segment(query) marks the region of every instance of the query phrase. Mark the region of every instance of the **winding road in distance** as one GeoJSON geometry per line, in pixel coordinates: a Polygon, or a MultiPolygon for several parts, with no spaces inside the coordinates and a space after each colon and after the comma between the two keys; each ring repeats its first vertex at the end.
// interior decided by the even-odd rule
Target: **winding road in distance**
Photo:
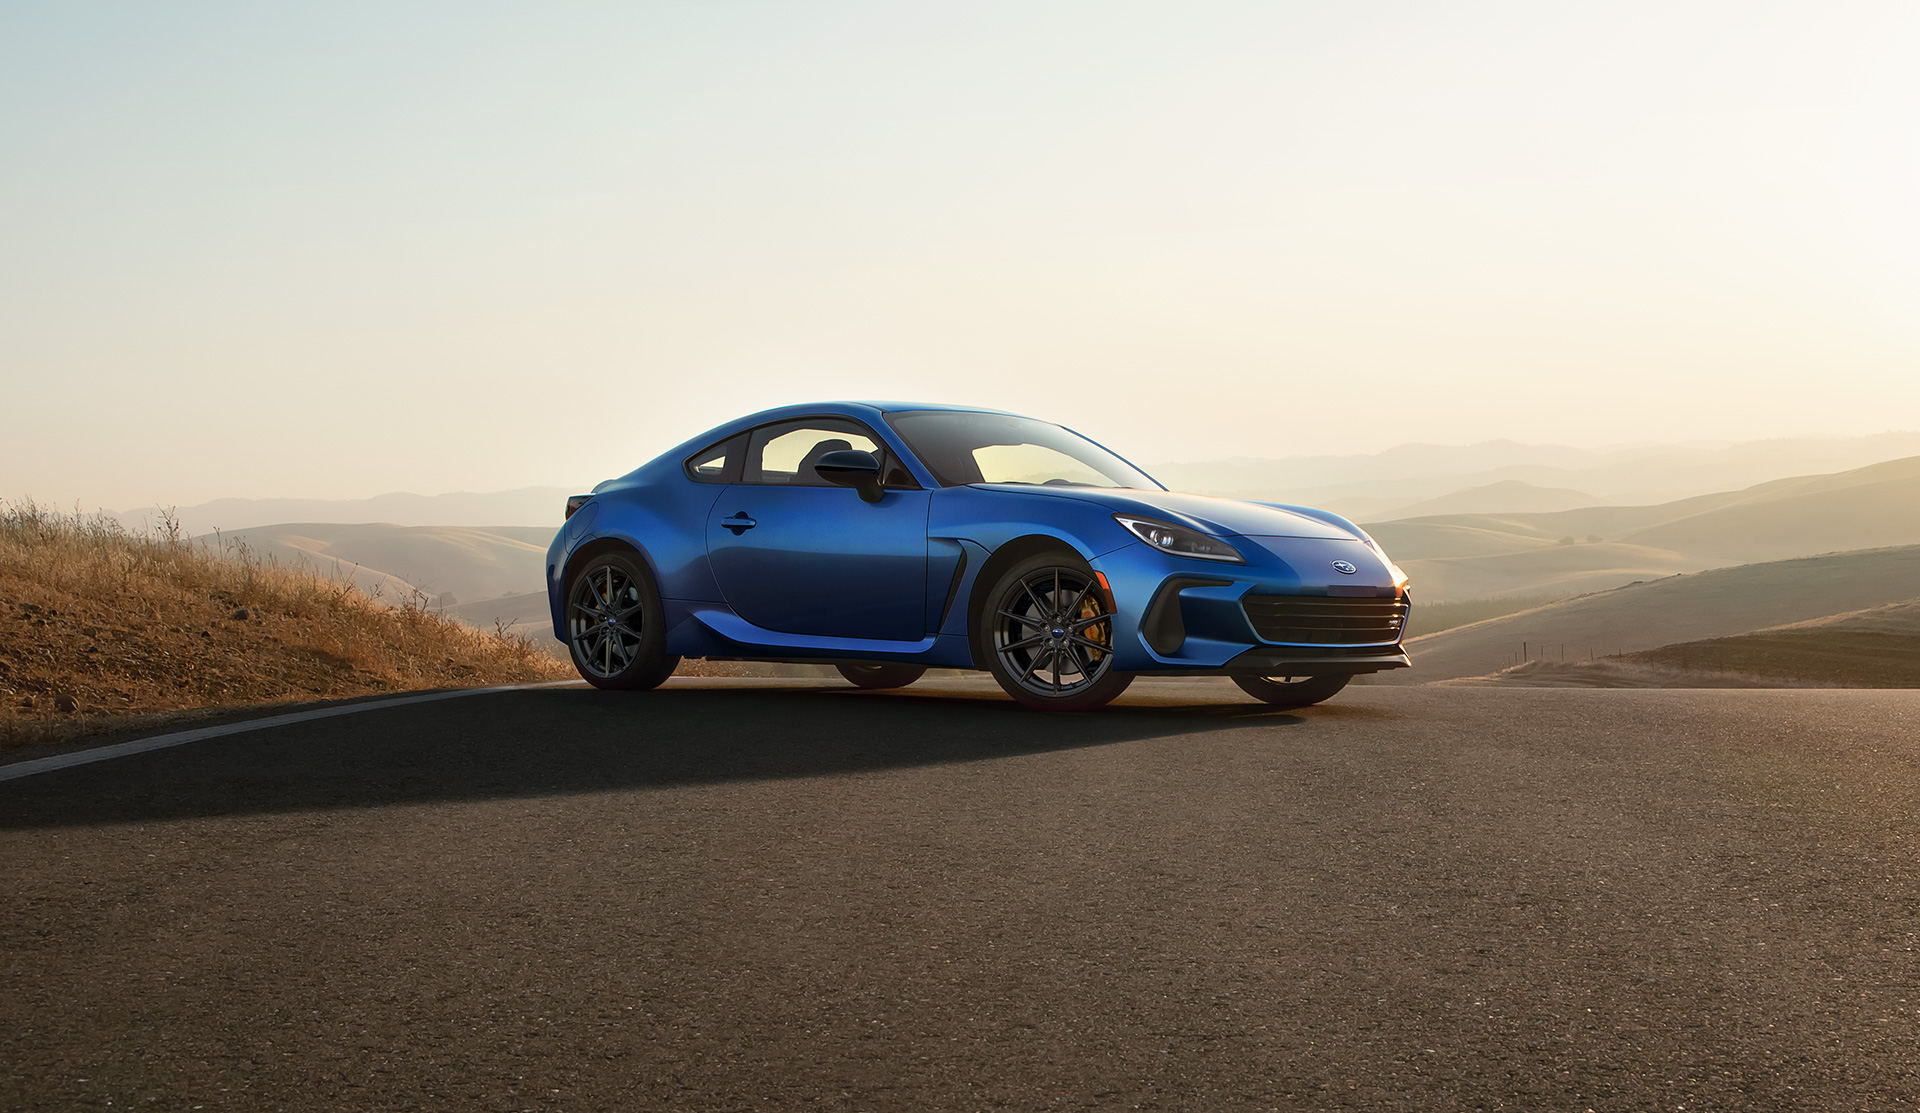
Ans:
{"type": "Polygon", "coordinates": [[[1102,713],[1057,717],[1022,711],[984,680],[945,680],[883,694],[826,682],[689,680],[640,696],[567,688],[485,695],[261,730],[0,783],[1,1109],[227,1109],[1115,1109],[1913,1109],[1920,1101],[1920,691],[1620,691],[1354,687],[1326,706],[1289,714],[1249,703],[1225,681],[1145,681],[1102,713]]]}

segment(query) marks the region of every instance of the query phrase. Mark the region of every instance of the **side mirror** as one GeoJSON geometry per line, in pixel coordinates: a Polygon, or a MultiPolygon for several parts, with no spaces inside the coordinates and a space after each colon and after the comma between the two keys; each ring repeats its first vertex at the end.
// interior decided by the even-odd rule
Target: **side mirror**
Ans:
{"type": "Polygon", "coordinates": [[[880,461],[871,453],[858,450],[841,450],[825,453],[815,464],[816,474],[827,482],[855,489],[866,503],[877,503],[882,497],[880,461]]]}

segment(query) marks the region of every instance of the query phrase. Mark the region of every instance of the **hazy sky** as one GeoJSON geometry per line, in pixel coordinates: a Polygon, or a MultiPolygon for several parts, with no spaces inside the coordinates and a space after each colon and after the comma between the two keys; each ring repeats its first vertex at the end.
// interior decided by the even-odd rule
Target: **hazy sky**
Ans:
{"type": "Polygon", "coordinates": [[[829,396],[976,402],[1070,423],[1140,461],[1380,449],[1402,441],[1734,439],[1920,428],[1920,3],[1833,2],[1011,3],[105,3],[0,1],[0,493],[115,507],[237,496],[342,496],[593,483],[743,411],[829,396]]]}

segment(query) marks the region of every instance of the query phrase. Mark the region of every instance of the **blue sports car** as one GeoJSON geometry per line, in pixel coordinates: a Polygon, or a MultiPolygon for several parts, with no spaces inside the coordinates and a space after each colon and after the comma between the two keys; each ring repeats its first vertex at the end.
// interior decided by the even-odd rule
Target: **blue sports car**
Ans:
{"type": "Polygon", "coordinates": [[[1332,697],[1355,675],[1410,665],[1401,645],[1409,608],[1406,577],[1366,533],[1342,517],[1318,510],[1171,492],[1116,454],[1065,427],[1008,413],[930,404],[838,402],[786,407],[744,417],[698,436],[629,474],[573,498],[546,560],[553,626],[583,678],[602,689],[647,689],[668,678],[682,657],[830,664],[861,688],[893,688],[912,683],[930,667],[988,670],[1009,695],[1032,709],[1073,711],[1097,708],[1120,694],[1136,675],[1226,675],[1253,697],[1283,707],[1303,707],[1332,697]]]}

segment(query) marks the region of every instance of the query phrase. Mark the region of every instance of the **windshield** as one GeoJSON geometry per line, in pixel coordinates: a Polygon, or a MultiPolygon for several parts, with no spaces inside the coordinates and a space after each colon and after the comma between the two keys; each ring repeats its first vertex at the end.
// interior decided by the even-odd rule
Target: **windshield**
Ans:
{"type": "Polygon", "coordinates": [[[886,414],[886,419],[943,486],[988,483],[1162,489],[1152,478],[1100,446],[1060,426],[1018,416],[958,411],[914,411],[886,414]]]}

